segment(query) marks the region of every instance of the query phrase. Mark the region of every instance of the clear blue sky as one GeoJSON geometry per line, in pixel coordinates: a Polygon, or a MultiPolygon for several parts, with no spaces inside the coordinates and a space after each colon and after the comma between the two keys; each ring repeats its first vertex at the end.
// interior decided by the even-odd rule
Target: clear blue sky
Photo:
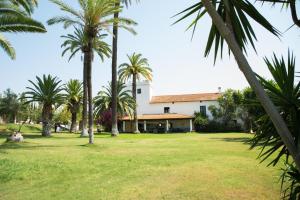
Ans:
{"type": "MultiPolygon", "coordinates": [[[[191,42],[191,32],[184,32],[189,20],[171,27],[175,19],[170,17],[197,1],[169,0],[158,1],[148,0],[141,0],[140,4],[134,4],[121,15],[134,19],[139,24],[136,28],[138,35],[134,36],[124,31],[120,32],[119,55],[118,64],[127,62],[126,55],[135,52],[142,53],[144,57],[148,58],[154,74],[153,86],[155,94],[170,94],[202,92],[215,92],[218,87],[240,89],[247,86],[247,82],[239,70],[233,58],[229,59],[227,55],[214,66],[212,55],[207,58],[203,56],[211,21],[207,16],[199,25],[193,40],[191,42]]],[[[18,93],[24,91],[29,79],[34,80],[36,75],[49,74],[56,75],[65,82],[71,78],[82,79],[82,63],[80,55],[68,63],[67,57],[61,57],[61,50],[60,46],[62,42],[61,35],[71,33],[72,29],[64,30],[60,24],[53,26],[46,26],[48,32],[44,34],[5,34],[17,51],[17,59],[13,61],[0,50],[1,65],[0,86],[0,91],[10,88],[18,93]]],[[[263,60],[264,55],[270,57],[274,51],[278,55],[286,55],[289,48],[297,56],[297,71],[300,71],[300,33],[298,28],[294,28],[283,34],[282,38],[278,39],[258,26],[254,25],[259,40],[256,44],[258,55],[249,49],[248,59],[255,72],[266,77],[270,77],[263,60]]],[[[266,18],[271,20],[280,31],[285,31],[292,23],[289,11],[280,7],[274,8],[267,4],[263,6],[256,4],[258,8],[266,18]]],[[[106,85],[111,78],[111,60],[107,59],[103,64],[96,58],[93,64],[93,87],[94,94],[100,90],[102,85],[106,85]]],[[[45,24],[48,19],[62,13],[56,6],[46,0],[40,0],[39,8],[35,11],[34,18],[39,20],[45,24]]],[[[65,0],[70,4],[76,6],[76,0],[65,0]]]]}

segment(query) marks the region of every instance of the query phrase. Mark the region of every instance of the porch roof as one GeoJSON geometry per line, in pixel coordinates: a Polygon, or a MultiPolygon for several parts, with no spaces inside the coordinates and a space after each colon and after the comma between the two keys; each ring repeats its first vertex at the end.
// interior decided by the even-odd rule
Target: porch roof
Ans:
{"type": "MultiPolygon", "coordinates": [[[[170,113],[168,114],[150,114],[138,115],[138,120],[164,120],[181,119],[192,119],[195,117],[188,115],[174,113],[170,113]]],[[[129,121],[134,119],[133,118],[128,116],[126,116],[121,119],[121,120],[125,121],[129,121]]]]}

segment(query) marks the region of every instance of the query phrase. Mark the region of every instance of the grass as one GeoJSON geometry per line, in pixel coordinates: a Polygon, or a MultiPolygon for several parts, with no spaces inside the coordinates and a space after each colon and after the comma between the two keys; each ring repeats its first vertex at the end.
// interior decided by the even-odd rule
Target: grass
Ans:
{"type": "Polygon", "coordinates": [[[20,144],[4,143],[6,136],[0,134],[0,200],[30,199],[161,199],[280,199],[279,170],[271,167],[267,168],[266,163],[260,164],[256,158],[259,150],[248,151],[249,147],[245,142],[251,136],[246,134],[191,134],[131,135],[125,134],[113,139],[108,135],[95,135],[95,145],[87,145],[87,138],[80,138],[76,135],[70,134],[57,134],[50,138],[41,138],[38,134],[24,133],[26,142],[20,144]]]}

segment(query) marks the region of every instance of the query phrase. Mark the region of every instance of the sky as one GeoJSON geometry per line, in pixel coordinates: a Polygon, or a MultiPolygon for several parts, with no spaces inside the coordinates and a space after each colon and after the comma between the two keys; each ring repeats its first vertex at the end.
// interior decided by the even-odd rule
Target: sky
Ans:
{"type": "MultiPolygon", "coordinates": [[[[193,40],[191,40],[192,32],[185,30],[193,18],[189,19],[173,26],[172,24],[176,19],[171,17],[199,0],[184,1],[180,0],[141,0],[138,4],[134,4],[123,12],[121,16],[131,18],[139,24],[134,28],[138,34],[134,35],[121,29],[119,38],[118,65],[127,61],[127,54],[140,53],[149,60],[150,66],[153,70],[153,80],[152,84],[155,95],[172,94],[181,94],[207,92],[217,92],[220,86],[223,91],[229,88],[242,89],[248,85],[243,75],[239,70],[234,58],[228,56],[226,49],[223,59],[218,59],[214,66],[213,54],[204,58],[204,52],[211,23],[210,17],[204,17],[199,24],[193,40]]],[[[58,7],[47,0],[40,0],[39,6],[32,17],[44,23],[48,32],[44,34],[21,33],[5,35],[15,48],[17,55],[16,60],[11,60],[0,48],[0,92],[10,87],[15,93],[20,93],[26,90],[26,86],[30,86],[28,80],[34,80],[36,76],[40,76],[44,74],[50,74],[56,76],[65,83],[70,79],[82,79],[82,62],[80,53],[68,63],[68,57],[61,57],[62,50],[60,46],[64,40],[59,36],[72,33],[72,28],[65,30],[61,25],[47,26],[46,21],[52,17],[64,14],[58,7]]],[[[266,4],[262,5],[256,2],[256,6],[266,18],[272,22],[277,29],[283,32],[282,37],[277,38],[256,24],[252,23],[258,39],[256,43],[257,53],[255,53],[249,45],[247,58],[253,70],[264,77],[271,78],[263,59],[264,57],[271,58],[272,54],[287,56],[288,49],[296,55],[296,70],[300,72],[300,33],[299,28],[294,27],[286,31],[292,24],[292,19],[288,10],[266,4]]],[[[107,59],[102,63],[97,57],[93,63],[93,91],[94,95],[111,80],[111,59],[107,59]]],[[[64,0],[71,5],[77,7],[76,0],[64,0]]],[[[105,40],[111,44],[111,35],[105,40]]]]}

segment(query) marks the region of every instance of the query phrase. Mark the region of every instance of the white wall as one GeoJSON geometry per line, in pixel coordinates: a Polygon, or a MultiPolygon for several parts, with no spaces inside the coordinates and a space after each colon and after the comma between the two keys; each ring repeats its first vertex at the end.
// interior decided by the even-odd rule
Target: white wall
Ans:
{"type": "Polygon", "coordinates": [[[218,105],[216,101],[205,101],[201,102],[187,102],[169,103],[150,104],[144,105],[139,104],[141,102],[138,102],[138,110],[137,108],[138,114],[163,114],[164,112],[164,107],[169,107],[170,109],[170,113],[184,114],[187,115],[193,116],[195,111],[196,112],[200,112],[200,106],[206,106],[206,111],[207,115],[211,120],[212,116],[210,112],[209,113],[208,107],[211,105],[218,105]]]}
{"type": "MultiPolygon", "coordinates": [[[[217,101],[187,102],[182,102],[168,103],[150,104],[151,99],[153,94],[152,89],[150,82],[146,81],[142,81],[144,82],[139,82],[137,85],[137,89],[141,89],[141,94],[137,94],[137,102],[138,106],[137,109],[138,115],[145,114],[163,114],[164,112],[164,107],[170,107],[170,113],[173,113],[189,115],[193,116],[195,111],[198,112],[200,111],[200,106],[206,106],[206,111],[209,118],[212,118],[212,116],[208,109],[209,105],[218,105],[217,101]]],[[[131,83],[127,84],[127,89],[131,90],[131,83]]]]}

